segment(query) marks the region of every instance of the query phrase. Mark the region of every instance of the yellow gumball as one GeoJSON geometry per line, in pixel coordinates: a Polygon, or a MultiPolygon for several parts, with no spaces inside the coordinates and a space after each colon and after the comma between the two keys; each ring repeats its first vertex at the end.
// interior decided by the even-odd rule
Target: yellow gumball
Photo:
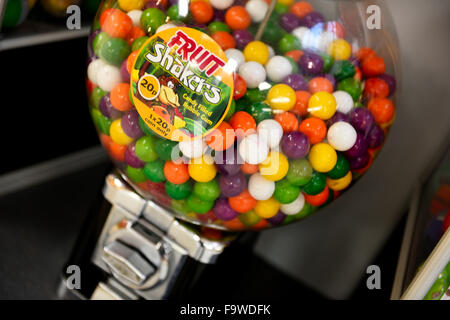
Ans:
{"type": "Polygon", "coordinates": [[[193,159],[192,159],[188,166],[188,171],[191,178],[198,182],[208,182],[214,179],[216,175],[217,171],[212,158],[208,156],[205,156],[193,159]]]}
{"type": "Polygon", "coordinates": [[[324,91],[320,91],[312,95],[308,103],[308,112],[315,117],[319,118],[323,120],[327,120],[331,118],[336,112],[337,104],[335,97],[329,93],[324,91]]]}
{"type": "Polygon", "coordinates": [[[128,12],[134,10],[139,10],[143,8],[144,4],[144,0],[118,0],[119,5],[121,9],[128,12]]]}
{"type": "Polygon", "coordinates": [[[110,127],[110,136],[112,140],[116,143],[120,145],[127,145],[133,141],[134,139],[128,136],[123,130],[121,126],[121,118],[119,118],[112,122],[111,126],[110,127]]]}
{"type": "Polygon", "coordinates": [[[254,61],[259,63],[263,65],[268,61],[269,57],[269,50],[267,46],[267,45],[260,41],[253,41],[249,43],[248,43],[244,49],[243,53],[246,61],[254,61]]]}
{"type": "Polygon", "coordinates": [[[334,58],[336,60],[347,60],[350,58],[351,54],[352,51],[351,46],[346,40],[342,39],[337,39],[330,43],[330,44],[327,49],[328,54],[334,58]]]}
{"type": "Polygon", "coordinates": [[[291,109],[295,105],[296,101],[296,95],[294,90],[289,86],[285,84],[277,84],[272,87],[269,91],[267,97],[267,101],[271,108],[273,109],[287,111],[291,109]]]}
{"type": "Polygon", "coordinates": [[[267,219],[271,218],[277,214],[280,208],[280,204],[277,200],[273,198],[270,198],[266,200],[261,200],[257,202],[256,206],[254,207],[254,211],[261,217],[267,219]]]}
{"type": "Polygon", "coordinates": [[[343,190],[349,186],[352,180],[352,174],[350,170],[344,177],[337,179],[333,179],[327,178],[327,184],[329,188],[335,191],[339,191],[343,190]]]}
{"type": "Polygon", "coordinates": [[[327,172],[333,169],[336,164],[337,160],[337,154],[333,147],[326,143],[318,143],[313,146],[310,151],[309,156],[309,160],[313,169],[319,172],[327,172]]]}
{"type": "Polygon", "coordinates": [[[291,6],[294,2],[294,0],[277,0],[277,4],[278,3],[288,6],[291,6]]]}
{"type": "Polygon", "coordinates": [[[280,152],[272,151],[263,162],[259,164],[259,168],[261,175],[267,179],[272,181],[276,181],[280,180],[285,177],[288,171],[289,167],[289,163],[286,157],[280,152]]]}

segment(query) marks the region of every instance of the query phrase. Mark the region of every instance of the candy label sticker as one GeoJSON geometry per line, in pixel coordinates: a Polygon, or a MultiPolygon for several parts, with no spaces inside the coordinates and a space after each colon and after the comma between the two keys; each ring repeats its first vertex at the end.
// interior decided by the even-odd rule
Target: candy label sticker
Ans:
{"type": "Polygon", "coordinates": [[[225,53],[215,41],[203,32],[190,28],[181,27],[167,29],[152,36],[142,47],[137,55],[131,71],[131,80],[132,100],[138,112],[149,128],[162,137],[176,141],[205,136],[222,122],[232,101],[233,85],[233,66],[229,65],[225,53]]]}

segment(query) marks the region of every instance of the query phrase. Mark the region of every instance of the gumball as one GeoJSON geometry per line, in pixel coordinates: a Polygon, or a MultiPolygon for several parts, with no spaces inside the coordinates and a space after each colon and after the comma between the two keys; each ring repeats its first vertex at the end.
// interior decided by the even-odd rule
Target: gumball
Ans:
{"type": "Polygon", "coordinates": [[[226,197],[233,197],[238,195],[245,190],[247,186],[247,182],[245,176],[242,172],[240,172],[234,175],[221,175],[219,179],[219,185],[222,195],[226,197]]]}
{"type": "Polygon", "coordinates": [[[291,5],[289,10],[294,14],[300,19],[301,19],[311,12],[313,12],[313,7],[308,2],[304,1],[301,1],[294,3],[291,5]]]}
{"type": "Polygon", "coordinates": [[[374,118],[372,114],[368,109],[364,108],[355,108],[351,110],[351,111],[348,115],[349,121],[352,126],[358,131],[364,134],[369,133],[372,128],[374,124],[374,118]]]}
{"type": "Polygon", "coordinates": [[[128,60],[124,60],[121,65],[120,70],[121,76],[124,82],[129,83],[131,78],[131,76],[129,72],[128,73],[128,68],[127,64],[128,60]]]}
{"type": "Polygon", "coordinates": [[[298,63],[300,68],[305,75],[317,75],[322,72],[323,68],[323,60],[321,56],[315,53],[311,52],[305,52],[300,58],[298,63]]]}
{"type": "Polygon", "coordinates": [[[265,177],[266,179],[274,181],[278,181],[285,177],[288,171],[289,167],[289,163],[286,157],[280,152],[273,151],[270,152],[265,160],[259,164],[259,168],[261,175],[265,177]]]}
{"type": "Polygon", "coordinates": [[[202,200],[195,195],[193,194],[192,194],[188,196],[187,201],[187,205],[190,210],[198,214],[204,214],[211,210],[212,209],[214,205],[214,201],[206,201],[202,200]]]}
{"type": "Polygon", "coordinates": [[[205,153],[207,146],[205,141],[201,139],[194,139],[192,140],[188,140],[179,142],[179,148],[183,155],[187,157],[188,158],[196,158],[200,157],[205,153]]]}
{"type": "Polygon", "coordinates": [[[273,57],[269,59],[269,60],[265,66],[267,74],[267,77],[272,81],[276,82],[280,82],[290,74],[292,73],[292,66],[289,61],[286,57],[276,55],[276,56],[273,57]]]}
{"type": "Polygon", "coordinates": [[[214,13],[214,11],[212,7],[208,2],[200,1],[190,2],[190,6],[189,8],[193,18],[198,23],[204,24],[209,22],[213,17],[214,13]]]}
{"type": "Polygon", "coordinates": [[[349,122],[347,115],[339,111],[336,111],[332,118],[328,119],[326,122],[327,127],[329,127],[334,124],[334,123],[343,121],[345,122],[349,122]]]}
{"type": "Polygon", "coordinates": [[[313,11],[304,16],[301,20],[301,25],[309,28],[313,28],[315,25],[319,24],[323,25],[324,21],[324,17],[318,12],[317,11],[313,11]]]}
{"type": "Polygon", "coordinates": [[[321,119],[326,120],[332,117],[336,111],[337,104],[335,99],[333,95],[327,92],[318,92],[313,94],[310,99],[308,103],[308,110],[313,116],[321,119]]]}
{"type": "Polygon", "coordinates": [[[309,93],[314,94],[321,91],[331,93],[333,92],[333,86],[332,84],[327,78],[323,77],[315,77],[309,81],[308,85],[309,93]]]}
{"type": "Polygon", "coordinates": [[[179,158],[179,149],[177,148],[178,144],[177,142],[159,138],[155,140],[155,151],[158,156],[163,160],[167,160],[166,161],[170,160],[174,161],[179,158]]]}
{"type": "MultiPolygon", "coordinates": [[[[235,41],[233,37],[227,32],[223,31],[218,31],[213,33],[211,37],[215,40],[224,51],[235,47],[235,41]]],[[[202,3],[199,1],[195,3],[202,3]]]]}
{"type": "Polygon", "coordinates": [[[379,57],[375,55],[376,56],[372,56],[365,58],[362,62],[362,71],[365,77],[372,77],[381,75],[385,73],[385,64],[383,58],[379,57]]]}
{"type": "Polygon", "coordinates": [[[243,63],[239,68],[239,74],[245,81],[248,88],[255,88],[266,79],[266,71],[264,67],[259,63],[254,61],[250,61],[243,63]]]}
{"type": "Polygon", "coordinates": [[[311,117],[306,119],[301,122],[299,127],[299,131],[307,136],[311,144],[316,144],[320,142],[324,139],[326,135],[327,129],[326,125],[324,121],[318,118],[311,117]]]}
{"type": "Polygon", "coordinates": [[[188,167],[185,163],[181,162],[180,163],[176,163],[172,161],[166,161],[164,167],[164,174],[165,176],[168,181],[174,184],[182,184],[189,180],[189,176],[188,167]]]}
{"type": "Polygon", "coordinates": [[[295,92],[292,88],[287,85],[283,84],[275,84],[269,91],[267,97],[267,101],[273,110],[274,109],[286,111],[290,110],[295,104],[296,100],[296,96],[295,92]]]}
{"type": "Polygon", "coordinates": [[[259,173],[254,173],[250,178],[248,184],[248,189],[251,196],[257,200],[268,200],[273,194],[275,190],[275,185],[274,181],[269,180],[265,178],[259,173]]]}
{"type": "Polygon", "coordinates": [[[336,152],[333,147],[326,143],[318,143],[311,147],[309,155],[309,160],[314,170],[321,172],[327,172],[333,169],[336,164],[337,160],[337,156],[336,152]]]}
{"type": "Polygon", "coordinates": [[[134,10],[139,10],[143,8],[144,4],[144,0],[118,0],[119,5],[121,9],[128,12],[134,10]]]}
{"type": "MultiPolygon", "coordinates": [[[[156,160],[158,156],[156,152],[155,143],[154,138],[150,136],[144,136],[139,138],[136,142],[136,154],[141,161],[148,162],[154,161],[156,160]]],[[[153,182],[157,182],[159,181],[155,181],[153,182]]]]}
{"type": "Polygon", "coordinates": [[[130,143],[127,148],[124,155],[124,161],[130,166],[136,168],[143,168],[145,164],[144,162],[139,159],[136,155],[135,150],[135,143],[130,143]]]}
{"type": "Polygon", "coordinates": [[[306,194],[311,195],[315,195],[323,191],[326,185],[326,177],[324,174],[317,172],[313,172],[313,175],[311,179],[307,184],[302,187],[302,189],[306,194]]]}
{"type": "Polygon", "coordinates": [[[386,98],[389,94],[389,88],[386,82],[379,78],[377,78],[373,77],[375,78],[370,78],[365,81],[364,91],[363,92],[365,97],[369,99],[372,98],[386,98]]]}
{"type": "Polygon", "coordinates": [[[236,44],[236,48],[240,50],[243,50],[247,44],[254,40],[254,36],[247,30],[237,30],[233,31],[232,35],[234,39],[236,44]]]}
{"type": "Polygon", "coordinates": [[[245,162],[241,165],[241,171],[246,174],[248,174],[250,175],[255,173],[258,172],[259,168],[259,166],[254,164],[250,164],[245,162]]]}
{"type": "Polygon", "coordinates": [[[330,192],[328,186],[324,186],[326,187],[319,193],[315,195],[310,195],[306,194],[304,197],[306,202],[313,206],[320,206],[324,204],[325,204],[329,197],[330,192]]]}
{"type": "Polygon", "coordinates": [[[122,78],[121,76],[120,69],[116,67],[111,65],[105,64],[99,69],[96,77],[97,83],[100,88],[105,91],[110,91],[117,85],[122,82],[122,78]]]}
{"type": "Polygon", "coordinates": [[[293,113],[289,112],[284,112],[276,115],[274,119],[282,126],[283,130],[284,133],[288,133],[297,130],[299,125],[297,117],[293,113]]]}
{"type": "Polygon", "coordinates": [[[111,8],[107,10],[102,14],[103,18],[103,23],[101,23],[101,29],[113,38],[125,38],[131,30],[133,23],[130,17],[125,13],[118,9],[111,8]]]}
{"type": "Polygon", "coordinates": [[[216,129],[214,129],[212,133],[207,136],[206,142],[210,148],[217,151],[221,151],[229,148],[234,143],[235,139],[235,135],[233,127],[226,122],[222,122],[216,129]]]}
{"type": "Polygon", "coordinates": [[[261,0],[251,0],[246,3],[245,8],[250,16],[252,21],[256,23],[258,23],[262,22],[266,14],[268,9],[268,5],[265,1],[261,0]]]}
{"type": "Polygon", "coordinates": [[[239,145],[239,154],[242,159],[246,162],[250,164],[259,164],[263,162],[266,158],[269,152],[269,148],[265,139],[261,138],[258,134],[251,134],[243,139],[239,145]]]}
{"type": "Polygon", "coordinates": [[[283,79],[283,83],[291,87],[292,89],[296,91],[303,90],[308,90],[308,82],[304,79],[302,75],[298,74],[290,74],[283,79]]]}
{"type": "Polygon", "coordinates": [[[110,131],[109,134],[112,140],[116,143],[122,145],[127,145],[133,141],[133,138],[130,137],[126,135],[121,126],[121,119],[117,119],[112,122],[112,123],[110,127],[110,131]]]}
{"type": "Polygon", "coordinates": [[[104,94],[100,100],[99,105],[99,109],[103,115],[111,119],[116,119],[122,116],[122,113],[113,107],[110,101],[110,95],[108,94],[104,94]]]}
{"type": "Polygon", "coordinates": [[[220,194],[220,190],[219,185],[215,179],[212,180],[208,182],[197,182],[194,184],[193,193],[194,194],[200,199],[206,201],[213,201],[218,198],[220,194]]]}
{"type": "Polygon", "coordinates": [[[211,181],[215,177],[217,172],[213,159],[208,156],[203,156],[198,158],[192,159],[191,160],[188,166],[189,174],[191,178],[198,182],[206,182],[211,181]]]}
{"type": "Polygon", "coordinates": [[[109,154],[114,160],[122,162],[125,161],[124,158],[127,147],[127,145],[122,145],[115,143],[111,138],[111,142],[109,145],[109,149],[108,147],[109,154]]]}
{"type": "Polygon", "coordinates": [[[251,22],[251,18],[249,14],[245,8],[241,6],[233,6],[226,11],[225,20],[225,21],[230,28],[234,30],[244,29],[248,28],[251,22]]]}
{"type": "Polygon", "coordinates": [[[350,169],[349,161],[345,158],[343,154],[338,152],[337,155],[337,160],[336,164],[332,170],[328,172],[327,171],[327,176],[332,179],[339,179],[343,177],[347,174],[350,169]]]}
{"type": "Polygon", "coordinates": [[[208,29],[211,34],[216,33],[214,32],[222,31],[230,33],[231,31],[231,29],[224,23],[220,21],[213,21],[208,25],[208,29]]]}
{"type": "Polygon", "coordinates": [[[348,93],[352,96],[353,100],[356,101],[358,100],[362,93],[362,85],[360,81],[356,79],[352,78],[346,78],[338,83],[337,89],[340,90],[344,91],[348,93]]]}
{"type": "Polygon", "coordinates": [[[130,137],[135,139],[140,137],[144,134],[140,128],[138,118],[139,120],[139,116],[136,110],[128,110],[123,116],[121,120],[121,126],[124,132],[130,137]]]}
{"type": "Polygon", "coordinates": [[[127,166],[125,172],[127,177],[132,181],[136,183],[139,183],[144,182],[147,180],[146,177],[142,168],[134,168],[130,166],[127,166]]]}
{"type": "Polygon", "coordinates": [[[134,51],[138,51],[148,39],[148,37],[147,36],[144,36],[137,38],[132,44],[131,50],[134,52],[134,51]]]}
{"type": "Polygon", "coordinates": [[[378,78],[385,81],[388,86],[389,90],[389,96],[393,95],[396,89],[396,81],[394,77],[390,75],[386,74],[381,74],[383,75],[379,75],[378,78]]]}
{"type": "Polygon", "coordinates": [[[261,217],[254,212],[254,210],[251,210],[242,214],[238,215],[238,219],[247,227],[251,227],[256,225],[257,223],[261,221],[261,217]]]}
{"type": "Polygon", "coordinates": [[[297,16],[292,13],[285,13],[281,15],[280,20],[280,26],[285,30],[288,32],[290,32],[294,30],[296,28],[300,26],[300,21],[297,16]]]}
{"type": "Polygon", "coordinates": [[[144,167],[144,172],[146,176],[149,180],[157,183],[166,181],[166,178],[164,174],[164,162],[160,160],[153,160],[155,161],[147,162],[144,167]]]}
{"type": "Polygon", "coordinates": [[[130,10],[132,11],[128,11],[127,14],[131,19],[134,27],[141,27],[140,22],[140,21],[142,14],[143,11],[141,10],[130,10]]]}
{"type": "Polygon", "coordinates": [[[235,73],[233,74],[234,82],[234,86],[233,99],[236,100],[240,99],[241,98],[245,95],[247,88],[246,82],[239,74],[235,73]]]}
{"type": "Polygon", "coordinates": [[[88,78],[94,85],[98,84],[98,75],[100,71],[106,64],[103,60],[99,59],[94,59],[89,65],[87,71],[88,78]]]}
{"type": "Polygon", "coordinates": [[[327,137],[328,142],[335,150],[340,151],[345,151],[350,149],[354,144],[356,142],[357,134],[356,130],[347,122],[337,122],[330,126],[328,130],[327,137]]]}
{"type": "Polygon", "coordinates": [[[228,59],[228,63],[230,63],[230,61],[235,61],[236,65],[235,71],[236,70],[237,70],[241,64],[242,65],[245,61],[245,58],[243,53],[241,51],[237,49],[232,48],[226,50],[225,53],[228,59]]]}
{"type": "Polygon", "coordinates": [[[144,10],[141,16],[140,22],[142,29],[146,32],[150,34],[155,33],[158,28],[165,23],[166,19],[166,15],[164,12],[157,8],[151,8],[144,10]]]}
{"type": "Polygon", "coordinates": [[[355,67],[350,61],[346,60],[339,60],[341,61],[336,61],[333,65],[330,71],[330,73],[334,76],[336,80],[340,81],[344,79],[349,78],[354,76],[356,71],[355,67]]]}
{"type": "Polygon", "coordinates": [[[242,111],[238,111],[231,117],[229,123],[231,126],[235,131],[236,136],[241,137],[246,136],[255,132],[256,127],[256,123],[254,119],[251,115],[246,112],[242,111]]]}
{"type": "Polygon", "coordinates": [[[299,193],[298,197],[293,201],[289,203],[281,205],[280,210],[283,213],[287,215],[295,215],[299,213],[303,208],[305,204],[305,196],[301,193],[299,193]]]}
{"type": "Polygon", "coordinates": [[[216,164],[217,169],[221,173],[225,175],[233,175],[239,172],[241,168],[242,159],[239,156],[236,148],[230,148],[224,151],[216,151],[214,155],[214,161],[216,164]]]}
{"type": "Polygon", "coordinates": [[[308,110],[308,103],[311,96],[311,94],[307,91],[301,90],[295,92],[296,96],[296,102],[293,107],[290,111],[299,116],[303,116],[307,114],[308,113],[307,108],[308,110]]]}
{"type": "Polygon", "coordinates": [[[108,135],[110,131],[110,128],[112,121],[108,118],[102,115],[100,111],[97,109],[91,109],[91,115],[94,123],[100,132],[106,135],[108,135]]]}
{"type": "Polygon", "coordinates": [[[346,175],[338,179],[333,179],[327,178],[327,184],[329,188],[335,191],[339,191],[343,190],[349,186],[352,180],[352,175],[351,171],[348,171],[346,175]]]}
{"type": "Polygon", "coordinates": [[[370,132],[368,138],[367,137],[368,140],[369,148],[378,148],[384,141],[385,136],[384,132],[379,125],[375,125],[370,132]]]}
{"type": "Polygon", "coordinates": [[[309,32],[310,32],[309,28],[302,26],[296,28],[291,32],[303,45],[303,40],[304,40],[307,35],[308,37],[309,32]]]}
{"type": "Polygon", "coordinates": [[[346,40],[342,39],[337,39],[331,43],[328,47],[327,49],[327,53],[335,59],[333,60],[347,60],[350,58],[352,50],[351,51],[351,46],[346,40]]]}
{"type": "Polygon", "coordinates": [[[122,111],[126,111],[132,108],[132,105],[130,101],[129,96],[130,85],[126,83],[119,83],[111,90],[110,97],[111,103],[115,109],[122,111]]]}
{"type": "Polygon", "coordinates": [[[276,199],[272,198],[269,198],[265,200],[258,200],[254,208],[255,213],[262,218],[268,219],[274,217],[278,212],[280,208],[280,204],[276,199]]]}
{"type": "Polygon", "coordinates": [[[352,157],[349,161],[350,169],[353,170],[360,170],[366,167],[369,163],[371,159],[371,157],[367,151],[361,155],[354,157],[352,157]]]}
{"type": "Polygon", "coordinates": [[[94,88],[89,99],[89,104],[91,107],[96,109],[99,108],[100,102],[102,98],[106,95],[107,95],[107,92],[98,87],[97,87],[95,88],[94,88]]]}
{"type": "Polygon", "coordinates": [[[306,156],[309,150],[309,141],[306,135],[298,131],[293,131],[283,135],[281,142],[281,148],[284,154],[286,154],[289,158],[293,159],[297,159],[302,158],[306,156]]]}
{"type": "Polygon", "coordinates": [[[374,119],[377,124],[381,124],[388,123],[392,120],[394,116],[395,110],[394,106],[391,100],[384,98],[374,98],[369,101],[367,108],[373,115],[374,119]]]}
{"type": "Polygon", "coordinates": [[[349,113],[353,108],[354,107],[354,103],[352,98],[351,95],[344,91],[338,90],[340,91],[337,91],[333,92],[333,96],[335,97],[337,105],[337,111],[341,112],[345,114],[349,113]]]}
{"type": "Polygon", "coordinates": [[[367,142],[362,134],[358,132],[357,135],[356,140],[353,146],[349,150],[345,151],[344,155],[348,158],[352,159],[361,156],[366,152],[368,147],[367,142]]]}
{"type": "Polygon", "coordinates": [[[292,185],[299,186],[303,186],[310,182],[312,178],[313,174],[313,170],[311,164],[305,159],[299,159],[291,161],[288,172],[286,178],[292,185]]]}
{"type": "Polygon", "coordinates": [[[229,204],[227,199],[225,198],[219,198],[215,203],[213,210],[216,216],[220,219],[226,221],[232,220],[238,216],[238,213],[234,210],[233,210],[229,204]]]}
{"type": "Polygon", "coordinates": [[[247,212],[251,210],[256,206],[257,200],[252,197],[247,189],[245,189],[242,193],[234,197],[230,197],[228,198],[228,202],[231,208],[239,213],[243,213],[247,212]]]}
{"type": "Polygon", "coordinates": [[[257,132],[259,137],[266,141],[266,142],[270,148],[274,148],[279,145],[280,142],[283,134],[283,129],[279,122],[275,120],[269,119],[261,121],[258,125],[257,130],[257,132]]]}
{"type": "Polygon", "coordinates": [[[288,180],[284,179],[283,180],[276,182],[275,187],[274,198],[277,200],[282,204],[287,204],[293,202],[299,196],[300,192],[300,187],[291,184],[288,180]]]}
{"type": "Polygon", "coordinates": [[[301,44],[297,37],[291,34],[285,34],[278,43],[278,47],[280,51],[284,54],[289,51],[293,50],[297,50],[301,49],[301,44]]]}
{"type": "Polygon", "coordinates": [[[272,109],[264,102],[258,102],[250,104],[249,104],[247,108],[244,110],[247,112],[254,118],[257,123],[259,123],[264,120],[273,118],[272,117],[272,109]]]}
{"type": "Polygon", "coordinates": [[[105,32],[101,32],[100,30],[95,36],[92,41],[92,48],[94,52],[97,56],[100,56],[100,52],[102,48],[106,41],[110,40],[112,38],[105,32]]]}
{"type": "MultiPolygon", "coordinates": [[[[243,53],[246,61],[253,61],[257,62],[262,65],[263,65],[268,61],[269,57],[269,51],[267,45],[260,41],[252,41],[245,46],[243,53]]],[[[263,1],[261,0],[252,0],[255,1],[263,1]]]]}

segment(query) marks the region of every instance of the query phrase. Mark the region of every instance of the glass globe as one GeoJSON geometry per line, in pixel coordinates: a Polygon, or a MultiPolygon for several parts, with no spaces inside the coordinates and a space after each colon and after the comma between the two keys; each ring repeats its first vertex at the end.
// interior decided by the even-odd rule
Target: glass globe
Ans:
{"type": "Polygon", "coordinates": [[[184,221],[224,230],[259,230],[286,224],[305,218],[335,200],[369,169],[384,143],[395,117],[395,95],[399,61],[395,31],[384,2],[319,0],[304,1],[226,0],[195,1],[183,0],[108,0],[102,2],[94,22],[88,46],[87,86],[90,112],[102,144],[122,176],[138,194],[159,204],[184,221]]]}

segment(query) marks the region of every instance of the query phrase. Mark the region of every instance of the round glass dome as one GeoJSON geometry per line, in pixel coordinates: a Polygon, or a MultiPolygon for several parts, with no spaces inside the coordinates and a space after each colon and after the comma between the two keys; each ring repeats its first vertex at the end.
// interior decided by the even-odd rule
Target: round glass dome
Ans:
{"type": "Polygon", "coordinates": [[[197,0],[107,0],[102,2],[94,22],[88,45],[87,87],[91,114],[102,144],[124,179],[141,195],[169,209],[176,217],[192,223],[225,230],[259,230],[289,223],[302,219],[335,200],[369,169],[384,143],[395,117],[395,97],[398,62],[395,30],[383,2],[319,0],[303,1],[281,0],[197,0]]]}

